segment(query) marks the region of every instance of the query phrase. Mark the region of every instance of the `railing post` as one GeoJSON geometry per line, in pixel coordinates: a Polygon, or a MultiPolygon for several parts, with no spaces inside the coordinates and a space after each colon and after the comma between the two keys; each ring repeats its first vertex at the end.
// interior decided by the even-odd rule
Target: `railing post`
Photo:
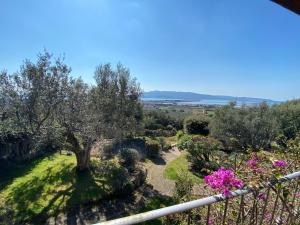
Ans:
{"type": "Polygon", "coordinates": [[[223,217],[223,221],[222,224],[225,225],[227,213],[228,203],[228,197],[225,201],[225,205],[223,217]]]}

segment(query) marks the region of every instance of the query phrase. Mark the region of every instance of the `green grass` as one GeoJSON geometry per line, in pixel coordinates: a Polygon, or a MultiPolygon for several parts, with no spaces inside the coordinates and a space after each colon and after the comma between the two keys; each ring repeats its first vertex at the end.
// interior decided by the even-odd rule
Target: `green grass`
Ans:
{"type": "Polygon", "coordinates": [[[105,195],[109,194],[111,189],[109,182],[109,178],[97,178],[94,174],[89,172],[82,174],[77,174],[75,169],[76,161],[74,156],[70,156],[55,154],[29,163],[23,167],[13,168],[6,174],[0,174],[0,197],[5,200],[6,204],[10,204],[14,212],[14,222],[35,221],[35,223],[39,223],[38,221],[46,218],[57,213],[63,209],[72,208],[81,204],[101,199],[105,195]]]}
{"type": "Polygon", "coordinates": [[[178,179],[178,175],[181,171],[186,172],[187,172],[193,181],[194,183],[198,183],[199,184],[203,183],[202,179],[191,172],[189,171],[188,166],[189,168],[189,163],[187,157],[187,152],[183,152],[179,157],[167,164],[167,165],[164,171],[164,176],[169,179],[177,181],[176,180],[178,179]]]}

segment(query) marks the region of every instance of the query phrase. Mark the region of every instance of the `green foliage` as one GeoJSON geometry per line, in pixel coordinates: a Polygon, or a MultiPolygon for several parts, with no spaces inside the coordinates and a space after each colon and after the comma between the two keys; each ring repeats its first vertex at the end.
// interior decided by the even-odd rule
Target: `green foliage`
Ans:
{"type": "Polygon", "coordinates": [[[150,158],[156,158],[160,155],[161,151],[161,147],[160,143],[157,140],[149,139],[150,138],[146,139],[145,147],[146,155],[150,158]]]}
{"type": "Polygon", "coordinates": [[[181,134],[177,144],[178,149],[183,150],[187,149],[187,145],[188,143],[192,138],[192,136],[187,134],[183,134],[182,136],[181,134]]]}
{"type": "Polygon", "coordinates": [[[273,141],[275,140],[278,133],[278,124],[274,115],[271,109],[268,105],[264,103],[258,106],[249,107],[243,106],[239,108],[233,103],[226,106],[219,108],[215,111],[215,115],[210,125],[210,128],[212,135],[223,143],[225,148],[229,150],[241,150],[245,151],[249,148],[256,150],[263,149],[268,149],[273,141]]]}
{"type": "Polygon", "coordinates": [[[142,130],[143,109],[140,101],[141,91],[140,87],[134,78],[131,78],[129,70],[119,63],[115,69],[109,64],[99,66],[95,72],[96,85],[88,85],[81,78],[75,79],[70,77],[70,68],[60,58],[53,60],[49,52],[38,55],[36,64],[26,60],[20,71],[11,75],[4,71],[0,73],[0,144],[6,148],[12,144],[12,140],[17,140],[14,152],[8,152],[9,156],[15,156],[24,160],[28,154],[34,155],[36,150],[52,148],[67,148],[75,154],[79,171],[89,168],[91,148],[100,137],[121,138],[134,135],[142,130]],[[27,146],[21,148],[18,146],[27,146]]]}
{"type": "Polygon", "coordinates": [[[288,101],[284,103],[277,105],[273,106],[273,111],[279,123],[280,130],[283,135],[288,139],[292,139],[296,137],[299,132],[300,134],[300,100],[291,100],[293,101],[288,101]]]}
{"type": "Polygon", "coordinates": [[[287,151],[291,157],[292,159],[296,160],[296,164],[298,159],[299,161],[300,155],[300,135],[298,135],[294,138],[296,139],[290,139],[287,143],[287,151]]]}
{"type": "Polygon", "coordinates": [[[144,116],[144,121],[145,135],[155,137],[160,136],[164,136],[166,137],[175,135],[177,129],[181,129],[182,125],[182,124],[181,120],[175,119],[176,118],[170,116],[166,113],[158,110],[154,111],[155,110],[151,111],[147,111],[144,116]]]}
{"type": "Polygon", "coordinates": [[[207,136],[209,134],[209,130],[208,126],[210,121],[209,118],[202,115],[200,116],[194,116],[186,118],[184,122],[184,127],[185,133],[190,134],[198,134],[207,136]]]}
{"type": "Polygon", "coordinates": [[[177,131],[176,135],[178,142],[184,134],[185,133],[181,130],[180,130],[178,131],[177,131]]]}
{"type": "Polygon", "coordinates": [[[221,143],[215,139],[210,137],[198,137],[200,136],[192,138],[190,141],[187,142],[187,152],[189,153],[188,158],[192,165],[192,166],[195,170],[200,171],[204,168],[215,170],[219,166],[214,162],[213,158],[217,155],[221,148],[221,143]]]}
{"type": "Polygon", "coordinates": [[[175,187],[173,196],[176,202],[182,202],[190,200],[191,195],[193,186],[194,183],[189,174],[187,171],[181,170],[183,171],[179,171],[177,179],[175,183],[175,187]]]}
{"type": "Polygon", "coordinates": [[[1,119],[0,128],[0,139],[10,136],[16,137],[25,136],[30,140],[30,145],[27,149],[21,148],[16,148],[14,154],[20,159],[24,159],[26,154],[33,153],[42,149],[46,148],[56,141],[55,139],[60,139],[61,132],[57,123],[56,116],[57,110],[59,105],[65,97],[66,85],[70,71],[70,68],[64,63],[63,59],[57,58],[53,63],[51,54],[45,52],[39,55],[36,63],[26,60],[18,72],[10,75],[5,72],[0,73],[0,115],[1,119]]]}
{"type": "Polygon", "coordinates": [[[98,113],[94,115],[97,121],[103,121],[98,125],[98,129],[104,131],[106,136],[109,136],[121,138],[125,137],[132,136],[141,130],[142,125],[143,113],[142,105],[140,101],[140,97],[142,92],[138,82],[133,78],[131,76],[129,69],[120,64],[118,64],[115,69],[109,64],[104,64],[96,68],[95,75],[96,85],[91,88],[91,96],[93,107],[98,113]]]}
{"type": "Polygon", "coordinates": [[[126,149],[122,149],[120,155],[120,159],[121,163],[124,167],[128,168],[129,171],[134,171],[136,168],[138,161],[139,163],[140,158],[139,154],[137,150],[132,148],[124,148],[126,149]]]}

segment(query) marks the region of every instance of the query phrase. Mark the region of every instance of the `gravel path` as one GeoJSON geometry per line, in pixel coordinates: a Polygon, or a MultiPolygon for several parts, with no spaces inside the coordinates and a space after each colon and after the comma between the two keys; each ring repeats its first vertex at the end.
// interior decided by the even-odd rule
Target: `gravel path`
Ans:
{"type": "Polygon", "coordinates": [[[154,190],[156,190],[163,195],[172,196],[175,185],[175,182],[171,180],[165,178],[163,174],[167,163],[175,159],[180,156],[181,153],[176,146],[166,152],[163,152],[161,158],[150,162],[145,163],[144,165],[147,170],[147,182],[151,185],[152,185],[154,190]]]}

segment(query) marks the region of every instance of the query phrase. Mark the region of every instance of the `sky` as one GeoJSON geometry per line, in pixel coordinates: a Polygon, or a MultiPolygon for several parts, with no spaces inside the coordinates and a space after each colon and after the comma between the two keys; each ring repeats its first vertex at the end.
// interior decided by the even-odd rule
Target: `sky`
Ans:
{"type": "Polygon", "coordinates": [[[37,54],[45,49],[57,56],[64,54],[68,65],[72,67],[72,76],[80,76],[89,83],[93,83],[93,76],[96,66],[105,63],[115,65],[120,62],[130,69],[131,73],[140,83],[144,91],[157,90],[189,91],[206,94],[259,97],[281,100],[300,98],[300,16],[293,13],[268,0],[126,0],[0,0],[0,70],[5,69],[10,73],[16,72],[25,59],[36,60],[37,54]]]}

